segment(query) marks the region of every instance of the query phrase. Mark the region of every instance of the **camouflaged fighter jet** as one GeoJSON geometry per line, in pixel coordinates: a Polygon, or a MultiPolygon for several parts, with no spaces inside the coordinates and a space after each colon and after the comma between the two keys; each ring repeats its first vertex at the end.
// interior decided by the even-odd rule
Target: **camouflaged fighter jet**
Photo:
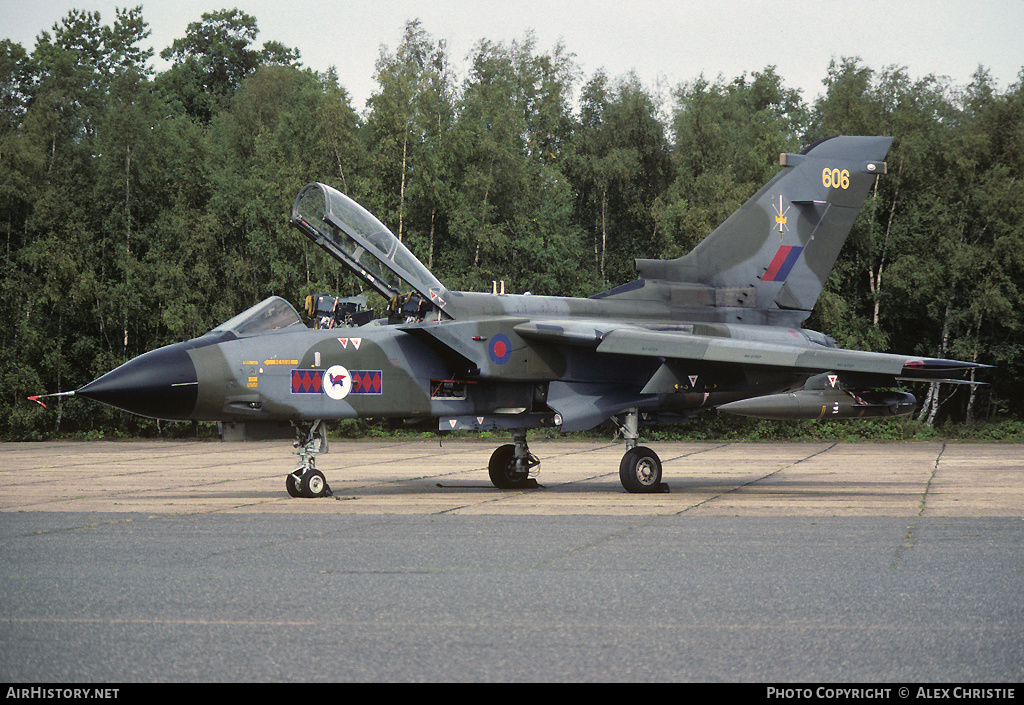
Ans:
{"type": "Polygon", "coordinates": [[[328,450],[324,420],[364,417],[433,421],[439,430],[504,430],[514,441],[497,449],[489,460],[489,479],[502,490],[536,486],[531,476],[539,462],[527,446],[527,429],[586,430],[611,420],[620,427],[627,449],[618,468],[622,485],[629,492],[663,491],[661,460],[651,449],[637,445],[640,424],[681,422],[706,408],[771,419],[862,418],[909,414],[917,403],[911,394],[884,389],[904,380],[936,380],[980,366],[954,361],[840,349],[829,336],[799,328],[810,313],[859,210],[885,165],[891,138],[842,136],[821,140],[797,154],[781,154],[779,173],[690,253],[674,260],[637,259],[637,280],[586,299],[449,291],[382,223],[353,200],[324,184],[310,183],[295,199],[290,222],[392,303],[389,318],[371,321],[358,301],[321,298],[308,309],[326,322],[309,329],[289,302],[273,296],[200,337],[145,353],[72,393],[142,415],[164,419],[239,423],[288,422],[295,428],[298,466],[285,478],[291,496],[316,497],[331,493],[322,473],[315,468],[315,455],[328,450]]]}

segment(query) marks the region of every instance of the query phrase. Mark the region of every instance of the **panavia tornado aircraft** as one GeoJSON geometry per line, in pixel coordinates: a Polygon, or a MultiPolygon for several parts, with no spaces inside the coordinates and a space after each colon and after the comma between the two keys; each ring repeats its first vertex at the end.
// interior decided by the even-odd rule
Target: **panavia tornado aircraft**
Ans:
{"type": "Polygon", "coordinates": [[[310,183],[298,193],[289,222],[391,302],[388,319],[372,320],[363,297],[342,300],[323,295],[306,306],[319,322],[308,328],[294,307],[280,297],[270,297],[200,337],[145,353],[72,393],[140,415],[163,419],[244,423],[291,422],[299,464],[286,478],[286,490],[297,498],[331,494],[323,474],[315,468],[315,455],[327,451],[326,420],[364,417],[433,422],[439,430],[504,430],[514,442],[498,447],[489,460],[489,476],[496,488],[515,489],[537,485],[531,476],[539,462],[526,445],[528,429],[586,430],[611,420],[620,427],[627,448],[618,467],[621,483],[627,492],[664,492],[661,461],[653,450],[637,445],[640,425],[680,422],[706,409],[771,419],[862,418],[909,414],[917,402],[911,394],[887,389],[902,381],[943,380],[982,365],[956,361],[841,349],[827,335],[802,329],[858,213],[884,165],[892,138],[839,136],[818,141],[797,154],[781,154],[779,173],[687,255],[673,260],[636,259],[637,280],[587,298],[449,291],[382,223],[349,197],[322,183],[310,183]]]}

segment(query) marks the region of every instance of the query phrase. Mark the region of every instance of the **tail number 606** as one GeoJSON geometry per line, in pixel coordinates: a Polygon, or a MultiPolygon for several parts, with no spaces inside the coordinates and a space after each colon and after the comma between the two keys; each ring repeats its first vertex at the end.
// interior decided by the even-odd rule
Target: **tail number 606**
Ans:
{"type": "Polygon", "coordinates": [[[834,168],[835,169],[824,168],[822,174],[822,179],[823,185],[827,188],[833,188],[846,189],[849,187],[850,179],[849,171],[845,169],[841,170],[834,168]]]}

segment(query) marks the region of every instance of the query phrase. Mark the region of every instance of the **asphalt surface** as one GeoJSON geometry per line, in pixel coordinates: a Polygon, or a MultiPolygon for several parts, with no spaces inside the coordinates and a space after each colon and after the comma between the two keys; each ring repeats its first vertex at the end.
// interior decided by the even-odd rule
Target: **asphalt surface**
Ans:
{"type": "Polygon", "coordinates": [[[530,447],[542,460],[539,489],[507,493],[490,487],[485,467],[496,441],[432,441],[337,442],[317,462],[335,492],[329,499],[289,499],[282,477],[294,463],[289,443],[99,442],[0,445],[0,681],[13,683],[456,681],[525,682],[694,681],[740,683],[1021,683],[1024,677],[1024,447],[1008,444],[652,443],[664,462],[668,494],[627,495],[616,476],[623,446],[605,442],[534,441],[530,447]]]}

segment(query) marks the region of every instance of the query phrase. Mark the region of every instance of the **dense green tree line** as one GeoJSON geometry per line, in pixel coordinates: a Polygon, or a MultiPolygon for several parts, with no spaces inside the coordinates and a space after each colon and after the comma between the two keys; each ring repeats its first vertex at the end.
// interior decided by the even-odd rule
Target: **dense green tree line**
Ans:
{"type": "Polygon", "coordinates": [[[848,347],[962,358],[996,365],[988,388],[918,388],[924,421],[1020,414],[1024,349],[1020,310],[1024,287],[1024,78],[1001,92],[983,66],[964,87],[934,77],[914,78],[899,66],[874,70],[853,57],[831,63],[822,97],[810,105],[770,67],[732,79],[697,77],[662,98],[633,76],[582,75],[568,46],[541,49],[532,35],[508,44],[479,40],[458,77],[446,47],[416,21],[408,22],[396,50],[382,49],[366,111],[356,110],[337,72],[304,69],[297,51],[270,40],[257,47],[257,19],[235,9],[206,13],[160,54],[170,67],[156,74],[141,8],[120,10],[108,25],[95,13],[73,10],[31,49],[0,39],[0,232],[3,238],[0,350],[0,437],[37,438],[56,432],[154,429],[154,424],[84,403],[53,402],[47,411],[24,400],[28,394],[72,390],[145,350],[200,334],[271,293],[297,303],[314,291],[358,294],[358,283],[285,223],[300,186],[317,179],[347,192],[379,216],[450,288],[488,290],[495,279],[512,291],[585,296],[633,278],[634,257],[675,257],[688,251],[776,171],[777,155],[833,134],[892,134],[889,174],[878,182],[809,323],[848,347]]]}

